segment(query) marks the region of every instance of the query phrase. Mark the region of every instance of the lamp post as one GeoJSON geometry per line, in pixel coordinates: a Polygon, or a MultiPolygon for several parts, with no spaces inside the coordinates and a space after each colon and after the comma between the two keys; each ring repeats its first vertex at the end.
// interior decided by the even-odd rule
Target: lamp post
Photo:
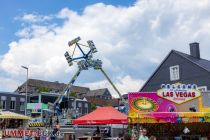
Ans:
{"type": "Polygon", "coordinates": [[[28,85],[28,67],[24,66],[20,66],[23,68],[27,70],[27,77],[26,84],[26,88],[25,101],[25,115],[27,115],[27,99],[28,85]]]}

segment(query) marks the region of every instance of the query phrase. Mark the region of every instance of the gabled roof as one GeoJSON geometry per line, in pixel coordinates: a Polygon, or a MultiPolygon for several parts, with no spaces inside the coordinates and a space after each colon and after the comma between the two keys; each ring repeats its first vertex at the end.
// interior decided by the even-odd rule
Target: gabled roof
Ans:
{"type": "Polygon", "coordinates": [[[115,107],[119,106],[119,99],[111,99],[107,100],[105,99],[101,99],[89,96],[87,96],[85,97],[88,102],[95,104],[98,106],[111,106],[115,107]]]}
{"type": "Polygon", "coordinates": [[[201,59],[198,59],[190,55],[177,51],[173,50],[175,53],[187,59],[193,63],[206,70],[209,72],[210,72],[210,61],[205,59],[199,58],[201,59]]]}
{"type": "MultiPolygon", "coordinates": [[[[58,92],[62,92],[62,91],[66,86],[66,84],[57,82],[58,81],[54,82],[47,81],[35,79],[28,79],[28,92],[31,93],[33,92],[33,89],[31,88],[36,87],[43,87],[53,90],[57,90],[58,92]]],[[[90,89],[86,87],[74,86],[73,85],[72,90],[73,92],[80,93],[85,93],[89,92],[90,89]]],[[[26,86],[26,82],[25,82],[20,86],[19,86],[17,90],[15,91],[20,93],[25,92],[25,88],[22,88],[26,86]]]]}
{"type": "Polygon", "coordinates": [[[103,95],[107,90],[110,91],[106,88],[104,88],[102,89],[91,90],[88,92],[89,93],[85,95],[87,96],[92,96],[103,95]]]}
{"type": "Polygon", "coordinates": [[[161,66],[168,58],[172,53],[174,53],[189,61],[194,64],[203,69],[209,72],[210,72],[210,61],[205,59],[199,58],[201,59],[198,59],[190,55],[174,50],[171,50],[170,52],[164,59],[158,67],[154,72],[148,79],[145,83],[141,88],[140,91],[143,89],[153,76],[154,76],[161,66]]]}

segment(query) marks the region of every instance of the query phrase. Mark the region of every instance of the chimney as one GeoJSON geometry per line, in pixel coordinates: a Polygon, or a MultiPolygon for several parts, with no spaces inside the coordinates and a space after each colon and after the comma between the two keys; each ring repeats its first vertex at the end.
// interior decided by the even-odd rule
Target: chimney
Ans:
{"type": "Polygon", "coordinates": [[[190,45],[190,55],[198,59],[200,59],[200,52],[199,47],[199,43],[195,42],[193,43],[188,44],[190,45]]]}

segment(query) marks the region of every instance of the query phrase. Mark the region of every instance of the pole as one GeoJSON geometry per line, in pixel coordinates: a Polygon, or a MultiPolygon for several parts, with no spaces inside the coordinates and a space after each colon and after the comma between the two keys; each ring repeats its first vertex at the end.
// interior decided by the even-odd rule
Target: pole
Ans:
{"type": "Polygon", "coordinates": [[[118,94],[121,100],[125,103],[125,100],[124,99],[117,88],[115,86],[108,76],[102,68],[100,68],[101,71],[107,79],[114,89],[118,94]]]}
{"type": "Polygon", "coordinates": [[[28,68],[26,69],[27,71],[27,75],[26,88],[26,98],[25,101],[26,99],[25,104],[25,114],[27,117],[27,101],[28,87],[28,68]]]}
{"type": "Polygon", "coordinates": [[[20,66],[25,69],[26,69],[27,73],[26,86],[25,100],[25,115],[27,115],[27,101],[28,87],[28,67],[24,66],[20,66]]]}

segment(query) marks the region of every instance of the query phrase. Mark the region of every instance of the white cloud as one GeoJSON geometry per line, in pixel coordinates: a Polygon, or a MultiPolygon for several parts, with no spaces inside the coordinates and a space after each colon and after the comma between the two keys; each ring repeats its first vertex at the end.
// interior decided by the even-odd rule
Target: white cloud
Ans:
{"type": "Polygon", "coordinates": [[[0,77],[0,91],[7,92],[12,90],[10,89],[16,89],[18,84],[19,84],[19,81],[14,80],[9,78],[4,78],[0,77]]]}
{"type": "MultiPolygon", "coordinates": [[[[127,75],[128,76],[122,77],[118,77],[116,81],[115,83],[114,81],[114,83],[116,87],[122,95],[127,93],[130,92],[134,91],[138,91],[142,85],[143,85],[144,81],[136,79],[134,79],[127,75]]],[[[86,83],[84,86],[86,86],[93,90],[96,89],[104,88],[108,88],[111,93],[113,97],[119,97],[117,93],[113,88],[110,83],[106,80],[101,80],[103,81],[99,81],[90,83],[86,83]]]]}
{"type": "Polygon", "coordinates": [[[42,22],[47,21],[52,19],[54,17],[51,15],[46,16],[42,15],[39,15],[35,13],[31,13],[33,14],[24,14],[23,16],[19,16],[15,17],[15,20],[19,20],[24,22],[33,23],[42,22]]]}
{"type": "MultiPolygon", "coordinates": [[[[16,32],[16,34],[21,39],[14,41],[9,44],[10,49],[0,60],[0,70],[5,72],[4,77],[8,77],[19,80],[24,75],[20,66],[25,65],[30,68],[30,77],[48,80],[66,82],[76,70],[76,66],[69,68],[63,55],[66,50],[73,49],[66,46],[69,40],[81,35],[82,41],[80,42],[84,43],[88,40],[93,40],[98,48],[98,52],[95,57],[103,60],[104,69],[107,70],[113,80],[129,81],[129,78],[124,78],[127,76],[131,78],[129,83],[121,83],[115,82],[124,93],[128,90],[138,90],[132,87],[133,83],[136,87],[141,85],[141,81],[144,81],[152,74],[154,70],[163,58],[168,54],[171,49],[175,49],[185,52],[189,52],[188,43],[196,41],[200,42],[201,46],[201,57],[210,59],[209,54],[210,22],[210,4],[208,0],[175,0],[138,0],[133,6],[127,7],[118,7],[99,3],[87,6],[81,14],[67,8],[63,8],[55,15],[46,16],[35,14],[28,14],[21,17],[21,21],[29,22],[32,24],[16,32]],[[45,21],[53,18],[59,18],[65,22],[59,25],[55,23],[44,25],[45,21]],[[138,85],[135,81],[140,81],[138,85]],[[123,77],[119,79],[116,77],[123,77]]],[[[93,79],[90,81],[94,83],[100,79],[94,74],[92,74],[93,79]]],[[[80,83],[88,83],[85,78],[80,83]]],[[[91,77],[88,75],[84,77],[91,77]]]]}

